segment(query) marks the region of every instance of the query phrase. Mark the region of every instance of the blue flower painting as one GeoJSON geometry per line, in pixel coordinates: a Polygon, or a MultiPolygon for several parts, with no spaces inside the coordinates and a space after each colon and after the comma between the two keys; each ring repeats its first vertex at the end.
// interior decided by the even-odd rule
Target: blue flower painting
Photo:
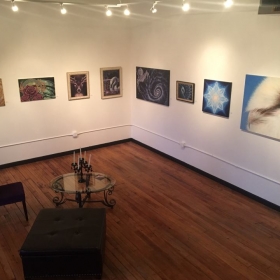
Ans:
{"type": "Polygon", "coordinates": [[[244,93],[240,128],[245,131],[251,132],[271,138],[276,139],[280,139],[280,78],[272,77],[261,76],[251,75],[246,75],[244,93]]]}
{"type": "Polygon", "coordinates": [[[203,104],[202,111],[208,113],[228,118],[229,117],[230,107],[231,93],[232,87],[232,83],[205,79],[204,82],[203,100],[203,104]]]}
{"type": "Polygon", "coordinates": [[[136,67],[136,98],[156,103],[167,106],[169,106],[169,101],[170,79],[170,70],[151,69],[153,68],[136,67]]]}

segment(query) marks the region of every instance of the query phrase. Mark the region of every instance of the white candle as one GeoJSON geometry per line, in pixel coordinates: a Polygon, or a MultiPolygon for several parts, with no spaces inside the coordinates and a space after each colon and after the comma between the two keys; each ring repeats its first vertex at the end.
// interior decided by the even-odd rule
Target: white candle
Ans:
{"type": "Polygon", "coordinates": [[[75,163],[75,150],[73,153],[73,163],[75,163]]]}
{"type": "Polygon", "coordinates": [[[91,153],[89,156],[89,160],[88,165],[90,166],[91,157],[91,153]]]}

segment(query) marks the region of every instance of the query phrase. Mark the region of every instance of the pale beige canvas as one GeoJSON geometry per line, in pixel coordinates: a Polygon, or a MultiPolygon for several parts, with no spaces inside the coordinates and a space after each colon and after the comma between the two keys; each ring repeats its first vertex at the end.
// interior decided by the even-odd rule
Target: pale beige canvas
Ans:
{"type": "Polygon", "coordinates": [[[0,79],[0,106],[5,106],[4,94],[3,89],[2,83],[2,79],[0,79]]]}

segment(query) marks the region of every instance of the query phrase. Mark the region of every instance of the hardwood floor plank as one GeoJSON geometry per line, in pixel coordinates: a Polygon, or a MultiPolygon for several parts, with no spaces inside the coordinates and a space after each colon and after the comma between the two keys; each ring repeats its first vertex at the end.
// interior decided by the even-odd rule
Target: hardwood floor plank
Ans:
{"type": "MultiPolygon", "coordinates": [[[[110,280],[255,280],[280,280],[280,213],[227,188],[219,183],[189,169],[133,142],[128,142],[110,146],[88,150],[87,155],[91,154],[93,170],[111,175],[117,182],[111,196],[117,203],[112,210],[99,203],[85,203],[84,208],[106,208],[107,225],[103,280],[110,280]]],[[[50,181],[56,176],[71,172],[72,154],[31,163],[0,169],[0,185],[18,181],[23,183],[26,197],[29,221],[25,221],[22,204],[18,203],[0,207],[0,280],[23,280],[23,273],[21,261],[18,251],[24,241],[38,214],[44,208],[54,208],[53,197],[57,195],[50,187],[50,181]]],[[[77,208],[78,204],[74,201],[67,201],[58,208],[77,208]]],[[[103,199],[103,192],[92,196],[95,199],[103,199]]],[[[74,198],[74,194],[67,197],[74,198]]]]}

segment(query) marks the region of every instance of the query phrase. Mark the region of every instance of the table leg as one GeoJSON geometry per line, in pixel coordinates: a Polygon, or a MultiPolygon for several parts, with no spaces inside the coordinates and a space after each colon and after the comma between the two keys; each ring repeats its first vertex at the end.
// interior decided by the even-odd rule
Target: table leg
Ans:
{"type": "Polygon", "coordinates": [[[60,192],[61,198],[60,198],[57,196],[53,198],[53,201],[56,205],[57,206],[62,204],[65,203],[66,199],[64,199],[64,193],[62,192],[60,192]]]}
{"type": "Polygon", "coordinates": [[[81,197],[81,193],[80,192],[76,192],[76,196],[75,197],[76,201],[79,205],[79,208],[82,208],[83,206],[82,200],[81,197]]]}
{"type": "Polygon", "coordinates": [[[102,203],[106,206],[113,208],[116,203],[116,200],[114,199],[108,200],[108,195],[112,195],[114,188],[114,186],[113,186],[107,190],[104,191],[104,201],[102,203]]]}

